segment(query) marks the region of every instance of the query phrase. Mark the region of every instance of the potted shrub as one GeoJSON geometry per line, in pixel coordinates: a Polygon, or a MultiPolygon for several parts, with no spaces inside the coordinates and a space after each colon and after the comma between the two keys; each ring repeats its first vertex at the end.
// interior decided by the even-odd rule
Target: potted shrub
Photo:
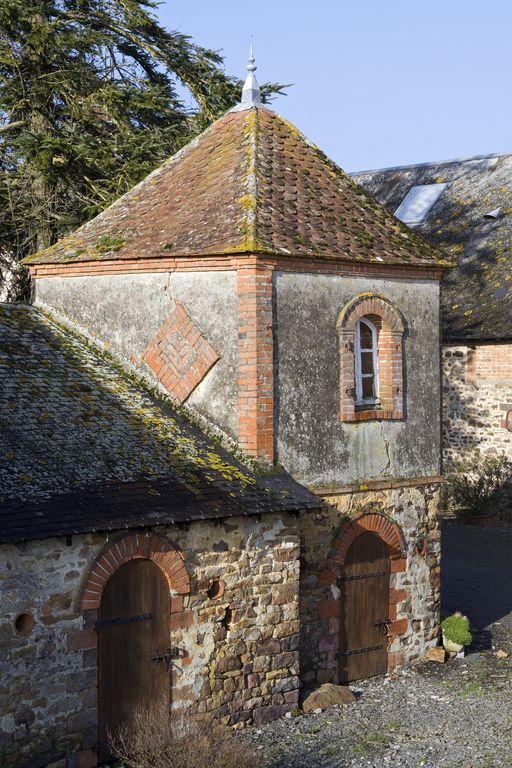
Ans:
{"type": "Polygon", "coordinates": [[[468,617],[459,612],[458,612],[444,618],[441,622],[441,626],[443,645],[446,651],[458,653],[466,646],[470,645],[472,641],[472,635],[470,631],[470,626],[468,617]]]}
{"type": "Polygon", "coordinates": [[[469,454],[463,461],[455,462],[446,477],[444,485],[445,498],[449,507],[459,519],[470,524],[483,525],[499,525],[499,514],[496,508],[498,501],[499,492],[511,475],[511,466],[505,454],[483,455],[477,450],[469,454]]]}

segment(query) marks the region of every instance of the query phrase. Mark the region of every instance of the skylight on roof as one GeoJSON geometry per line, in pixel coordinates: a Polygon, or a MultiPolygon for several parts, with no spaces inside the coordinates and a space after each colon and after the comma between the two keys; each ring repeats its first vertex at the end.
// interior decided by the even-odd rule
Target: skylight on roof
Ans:
{"type": "Polygon", "coordinates": [[[400,205],[395,212],[395,216],[403,222],[410,225],[421,223],[425,218],[444,190],[449,185],[446,183],[433,183],[435,184],[419,185],[413,186],[407,194],[400,205]]]}

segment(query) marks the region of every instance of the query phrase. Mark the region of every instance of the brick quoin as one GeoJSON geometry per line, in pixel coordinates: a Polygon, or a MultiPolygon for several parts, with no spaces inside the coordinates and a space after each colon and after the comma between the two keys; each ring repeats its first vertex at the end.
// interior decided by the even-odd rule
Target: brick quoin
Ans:
{"type": "Polygon", "coordinates": [[[239,357],[237,373],[238,397],[238,437],[240,445],[247,453],[253,456],[273,461],[274,457],[274,404],[272,284],[273,270],[254,262],[237,270],[238,310],[238,349],[239,357]]]}

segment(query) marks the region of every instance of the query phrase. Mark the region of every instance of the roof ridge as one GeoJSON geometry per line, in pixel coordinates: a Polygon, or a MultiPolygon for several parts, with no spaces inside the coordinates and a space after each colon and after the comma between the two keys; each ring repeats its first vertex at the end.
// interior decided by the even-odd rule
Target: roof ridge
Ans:
{"type": "Polygon", "coordinates": [[[347,174],[351,177],[373,173],[388,172],[421,168],[435,167],[460,163],[508,157],[512,155],[512,151],[507,152],[484,154],[434,161],[430,161],[393,166],[367,169],[354,171],[347,174]]]}
{"type": "Polygon", "coordinates": [[[239,201],[243,214],[243,250],[254,250],[258,249],[257,232],[258,183],[257,174],[259,123],[258,109],[250,109],[244,119],[247,145],[246,150],[246,168],[245,193],[239,201]]]}

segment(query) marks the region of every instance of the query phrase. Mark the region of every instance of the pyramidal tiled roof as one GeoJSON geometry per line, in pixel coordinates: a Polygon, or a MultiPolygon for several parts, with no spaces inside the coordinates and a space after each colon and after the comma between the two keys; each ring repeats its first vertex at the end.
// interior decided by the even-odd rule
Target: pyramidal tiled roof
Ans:
{"type": "Polygon", "coordinates": [[[48,249],[26,259],[27,263],[56,263],[127,258],[153,259],[166,256],[201,256],[251,252],[394,264],[445,265],[449,258],[397,220],[286,120],[269,109],[253,108],[226,113],[203,133],[98,216],[48,249]]]}

